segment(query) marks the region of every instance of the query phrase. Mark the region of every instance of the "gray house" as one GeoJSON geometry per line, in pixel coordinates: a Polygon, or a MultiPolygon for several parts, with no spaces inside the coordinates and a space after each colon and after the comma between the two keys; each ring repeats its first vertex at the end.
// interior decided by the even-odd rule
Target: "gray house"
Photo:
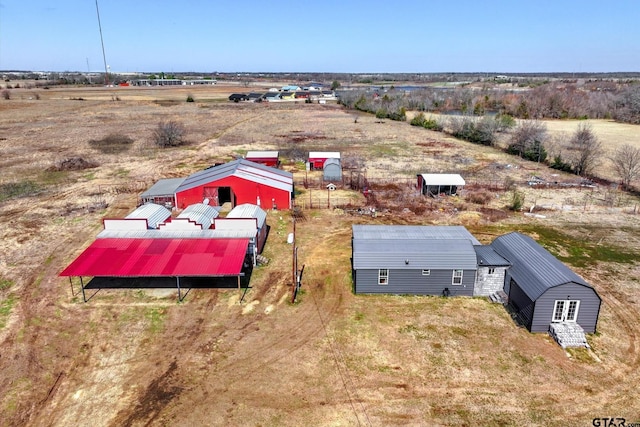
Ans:
{"type": "Polygon", "coordinates": [[[595,333],[601,303],[601,299],[595,290],[583,279],[566,266],[531,238],[519,233],[509,233],[494,240],[491,245],[495,252],[512,263],[505,275],[504,290],[509,297],[509,303],[517,314],[518,320],[532,332],[548,332],[552,323],[577,323],[588,333],[595,333]]]}
{"type": "Polygon", "coordinates": [[[477,265],[473,243],[478,241],[463,227],[417,226],[379,226],[353,225],[352,255],[354,292],[358,294],[392,294],[473,296],[477,265]]]}

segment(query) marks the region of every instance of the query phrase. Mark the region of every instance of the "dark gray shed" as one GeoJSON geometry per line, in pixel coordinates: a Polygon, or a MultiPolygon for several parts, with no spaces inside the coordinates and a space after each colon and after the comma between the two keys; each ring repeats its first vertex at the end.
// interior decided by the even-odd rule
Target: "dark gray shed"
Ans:
{"type": "Polygon", "coordinates": [[[323,168],[323,179],[326,181],[342,181],[342,172],[340,160],[339,158],[330,158],[324,161],[323,168]]]}
{"type": "MultiPolygon", "coordinates": [[[[352,249],[354,293],[371,294],[375,293],[392,294],[473,296],[476,267],[476,255],[471,240],[463,238],[443,238],[442,229],[437,228],[433,238],[424,237],[427,233],[424,228],[413,228],[417,233],[410,238],[402,237],[396,238],[390,237],[396,229],[399,235],[405,234],[404,226],[384,226],[387,230],[382,229],[377,226],[354,226],[352,249]],[[374,237],[382,232],[383,237],[374,237]]],[[[452,230],[455,235],[460,230],[452,230]]]]}
{"type": "Polygon", "coordinates": [[[595,333],[601,304],[601,299],[595,289],[531,238],[516,232],[498,237],[491,243],[491,247],[500,255],[511,263],[511,267],[506,272],[504,290],[509,297],[509,303],[515,311],[520,321],[532,332],[548,332],[550,324],[556,322],[576,322],[588,333],[595,333]]]}

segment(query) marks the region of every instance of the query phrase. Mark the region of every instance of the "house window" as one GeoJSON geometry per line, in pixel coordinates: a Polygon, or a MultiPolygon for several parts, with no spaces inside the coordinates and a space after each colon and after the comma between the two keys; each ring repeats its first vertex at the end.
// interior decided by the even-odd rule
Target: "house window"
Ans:
{"type": "Polygon", "coordinates": [[[430,274],[430,270],[428,269],[423,269],[422,271],[422,275],[425,276],[429,276],[430,274]]]}
{"type": "Polygon", "coordinates": [[[491,275],[495,273],[495,268],[488,268],[488,274],[491,275]]]}
{"type": "Polygon", "coordinates": [[[463,274],[463,270],[453,270],[452,285],[461,285],[462,283],[463,274]]]}
{"type": "Polygon", "coordinates": [[[388,283],[388,277],[389,273],[388,269],[379,269],[378,280],[378,284],[381,285],[387,285],[388,283]]]}

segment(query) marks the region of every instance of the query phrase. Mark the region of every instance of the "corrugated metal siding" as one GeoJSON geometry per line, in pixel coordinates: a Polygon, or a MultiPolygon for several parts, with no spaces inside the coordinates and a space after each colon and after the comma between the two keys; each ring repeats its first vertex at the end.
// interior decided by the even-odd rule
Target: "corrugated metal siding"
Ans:
{"type": "Polygon", "coordinates": [[[226,218],[257,218],[257,226],[259,230],[265,225],[266,221],[267,213],[257,205],[249,204],[242,204],[235,207],[227,214],[226,218]]]}
{"type": "Polygon", "coordinates": [[[519,233],[511,233],[497,238],[490,244],[498,254],[511,262],[510,274],[533,302],[548,289],[564,283],[573,282],[589,286],[585,281],[531,238],[519,233]]]}
{"type": "Polygon", "coordinates": [[[354,240],[371,239],[438,239],[442,240],[455,239],[464,239],[468,240],[474,245],[480,245],[480,243],[464,226],[422,226],[400,225],[352,225],[352,232],[354,240]]]}
{"type": "Polygon", "coordinates": [[[547,332],[552,319],[553,311],[556,300],[580,300],[577,323],[588,333],[594,333],[596,329],[601,300],[593,288],[579,284],[573,283],[568,283],[548,290],[536,301],[531,328],[531,332],[547,332]]]}
{"type": "Polygon", "coordinates": [[[171,217],[171,212],[166,208],[160,205],[149,203],[140,206],[124,218],[131,219],[131,218],[142,219],[146,219],[149,228],[158,228],[158,224],[164,222],[171,217]]]}
{"type": "Polygon", "coordinates": [[[218,217],[219,213],[214,207],[200,203],[197,204],[189,205],[178,215],[178,218],[185,218],[195,222],[197,224],[201,225],[204,230],[210,228],[213,223],[213,220],[218,217]]]}
{"type": "Polygon", "coordinates": [[[423,295],[442,295],[444,289],[448,288],[450,292],[450,296],[472,296],[473,294],[475,275],[475,270],[464,270],[462,284],[460,285],[452,285],[453,270],[431,270],[430,276],[422,276],[422,269],[416,270],[389,270],[389,283],[386,285],[378,285],[378,269],[363,269],[355,271],[355,293],[360,294],[400,294],[423,295]]]}
{"type": "Polygon", "coordinates": [[[333,159],[329,159],[325,164],[323,170],[323,179],[328,181],[329,180],[342,180],[342,170],[340,164],[327,164],[328,161],[333,159]]]}
{"type": "Polygon", "coordinates": [[[163,196],[173,196],[175,193],[177,188],[183,183],[186,178],[171,178],[169,179],[162,179],[157,182],[145,192],[141,194],[141,198],[147,198],[163,196]]]}

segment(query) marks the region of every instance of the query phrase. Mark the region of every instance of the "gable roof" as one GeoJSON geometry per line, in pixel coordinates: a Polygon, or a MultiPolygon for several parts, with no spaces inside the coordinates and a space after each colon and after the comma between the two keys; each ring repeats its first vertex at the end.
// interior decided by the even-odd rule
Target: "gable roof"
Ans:
{"type": "Polygon", "coordinates": [[[513,278],[533,302],[550,288],[571,282],[592,288],[589,284],[530,237],[520,233],[514,232],[496,238],[490,246],[500,255],[511,262],[510,273],[513,278]]]}
{"type": "Polygon", "coordinates": [[[199,186],[205,184],[233,176],[265,185],[289,192],[293,192],[293,175],[289,172],[270,167],[243,159],[239,159],[221,165],[212,167],[193,174],[186,178],[182,184],[176,189],[176,193],[191,189],[199,186]]]}
{"type": "Polygon", "coordinates": [[[245,156],[246,159],[257,158],[273,158],[277,159],[279,156],[279,152],[277,151],[248,151],[245,156]]]}
{"type": "Polygon", "coordinates": [[[148,203],[140,206],[124,217],[127,219],[146,219],[148,227],[153,228],[157,228],[159,223],[162,223],[171,217],[171,211],[160,205],[152,203],[148,203]]]}
{"type": "Polygon", "coordinates": [[[367,240],[376,239],[380,240],[385,239],[403,239],[407,240],[424,239],[436,239],[440,240],[453,239],[462,239],[470,241],[474,245],[480,245],[480,243],[464,226],[439,226],[435,225],[431,226],[399,225],[357,225],[352,225],[352,231],[354,240],[367,239],[367,240]]]}
{"type": "Polygon", "coordinates": [[[190,220],[200,225],[205,229],[209,228],[213,224],[213,220],[219,216],[219,212],[213,207],[202,203],[198,203],[187,206],[176,218],[186,219],[190,220]]]}
{"type": "Polygon", "coordinates": [[[309,157],[310,159],[317,158],[325,158],[323,159],[333,158],[340,159],[340,152],[309,152],[309,157]]]}
{"type": "Polygon", "coordinates": [[[422,240],[384,239],[382,240],[353,240],[353,268],[358,269],[403,269],[407,270],[424,269],[453,269],[476,270],[476,254],[470,241],[465,239],[439,240],[436,245],[422,240]]]}

